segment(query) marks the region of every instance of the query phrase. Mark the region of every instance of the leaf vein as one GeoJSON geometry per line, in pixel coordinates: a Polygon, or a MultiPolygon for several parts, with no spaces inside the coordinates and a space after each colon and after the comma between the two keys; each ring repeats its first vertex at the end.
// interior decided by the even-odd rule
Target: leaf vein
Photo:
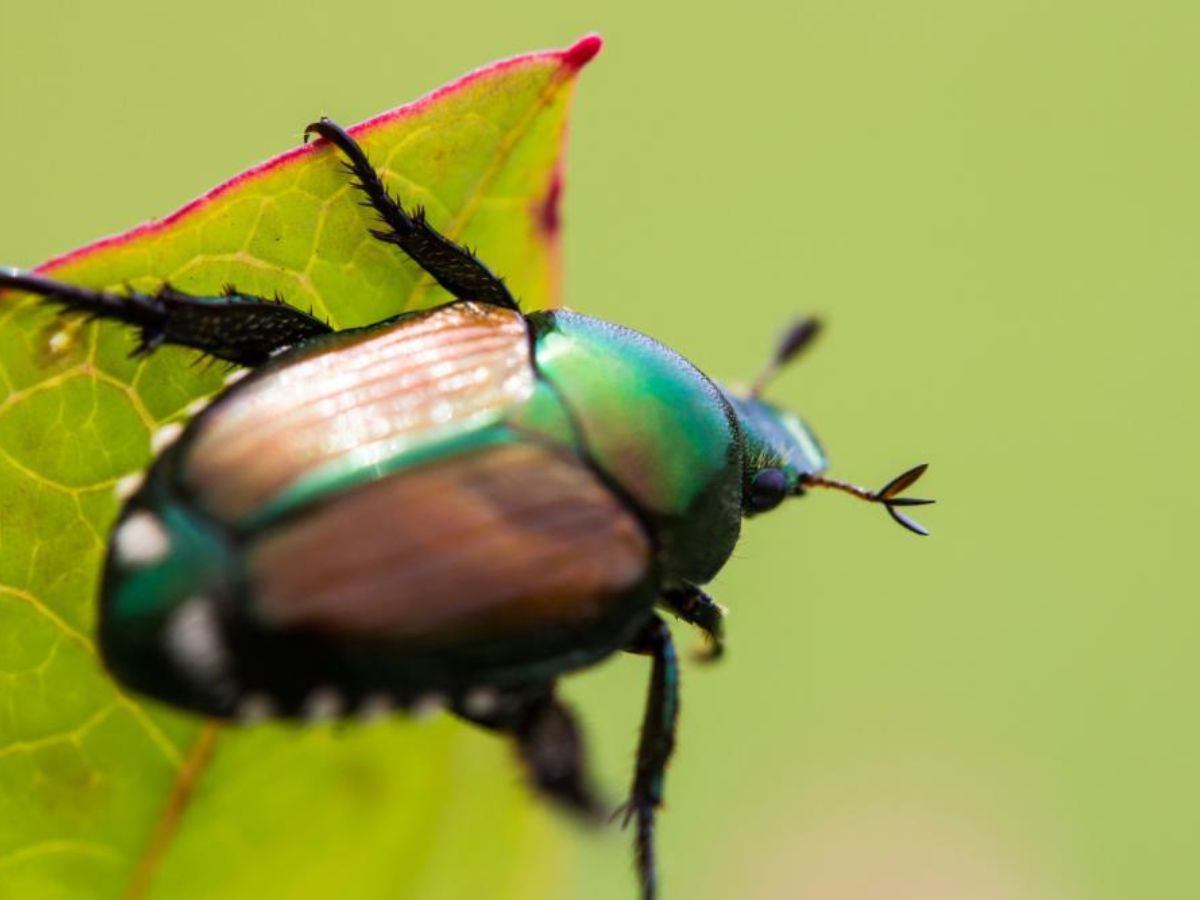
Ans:
{"type": "Polygon", "coordinates": [[[7,867],[45,856],[58,854],[83,856],[107,860],[120,861],[124,855],[116,848],[97,842],[59,839],[42,841],[9,851],[0,856],[0,868],[7,867]]]}
{"type": "Polygon", "coordinates": [[[41,749],[61,743],[72,742],[78,743],[88,733],[108,718],[115,709],[114,704],[102,708],[70,730],[52,733],[35,738],[10,742],[0,748],[0,759],[24,753],[33,753],[41,749]]]}
{"type": "Polygon", "coordinates": [[[90,638],[72,626],[53,610],[31,593],[9,585],[0,585],[0,595],[7,594],[28,604],[48,620],[64,634],[81,645],[90,654],[95,656],[96,652],[94,644],[90,638]]]}
{"type": "Polygon", "coordinates": [[[130,900],[140,900],[146,896],[154,877],[176,831],[192,795],[196,782],[205,769],[213,753],[219,726],[210,721],[202,726],[178,772],[162,812],[150,834],[148,842],[135,867],[126,897],[130,900]]]}

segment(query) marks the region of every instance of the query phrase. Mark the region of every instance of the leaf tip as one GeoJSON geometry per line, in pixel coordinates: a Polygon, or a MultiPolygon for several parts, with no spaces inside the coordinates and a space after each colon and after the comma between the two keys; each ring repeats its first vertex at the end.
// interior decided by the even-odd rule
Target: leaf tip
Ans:
{"type": "Polygon", "coordinates": [[[561,53],[561,59],[565,66],[574,72],[581,69],[599,53],[603,46],[603,39],[599,34],[594,32],[586,35],[561,53]]]}

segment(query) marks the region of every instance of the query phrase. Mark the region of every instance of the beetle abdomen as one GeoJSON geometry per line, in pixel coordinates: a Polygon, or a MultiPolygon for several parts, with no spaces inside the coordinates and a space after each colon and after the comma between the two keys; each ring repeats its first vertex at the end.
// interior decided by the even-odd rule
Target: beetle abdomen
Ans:
{"type": "Polygon", "coordinates": [[[291,359],[255,378],[214,406],[198,430],[184,461],[183,474],[204,508],[228,521],[261,518],[282,495],[294,490],[309,497],[374,476],[414,447],[438,442],[490,424],[534,392],[534,380],[525,325],[519,313],[471,303],[458,303],[327,341],[305,358],[291,359]]]}
{"type": "Polygon", "coordinates": [[[610,612],[608,605],[646,577],[652,548],[639,522],[573,453],[533,443],[513,442],[469,452],[405,471],[323,503],[303,519],[265,537],[249,554],[251,612],[272,629],[301,628],[336,634],[437,644],[512,637],[523,633],[590,626],[610,612]]]}

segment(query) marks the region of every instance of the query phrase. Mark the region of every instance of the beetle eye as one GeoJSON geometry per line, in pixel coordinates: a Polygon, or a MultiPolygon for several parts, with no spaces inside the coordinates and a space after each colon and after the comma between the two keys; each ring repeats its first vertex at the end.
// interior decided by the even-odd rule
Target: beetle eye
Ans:
{"type": "Polygon", "coordinates": [[[755,476],[750,489],[748,508],[752,512],[761,512],[770,510],[779,505],[788,494],[788,488],[787,477],[782,470],[775,468],[767,468],[758,472],[755,476]]]}

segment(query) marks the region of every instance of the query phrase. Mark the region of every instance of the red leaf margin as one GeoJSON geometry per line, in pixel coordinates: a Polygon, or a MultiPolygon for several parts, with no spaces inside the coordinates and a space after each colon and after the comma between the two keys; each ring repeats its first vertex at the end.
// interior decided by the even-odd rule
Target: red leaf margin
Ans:
{"type": "MultiPolygon", "coordinates": [[[[104,250],[122,245],[167,229],[201,210],[230,191],[246,182],[317,150],[318,146],[310,143],[294,147],[256,165],[223,182],[164,217],[146,222],[129,230],[103,238],[53,257],[35,267],[34,272],[50,273],[104,250]]],[[[382,125],[418,114],[428,106],[467,87],[477,81],[508,69],[533,61],[557,59],[568,73],[575,74],[595,57],[603,47],[603,39],[598,33],[589,33],[565,49],[528,52],[487,64],[437,88],[417,99],[347,128],[352,135],[361,136],[382,125]]],[[[555,201],[561,189],[561,172],[555,172],[550,195],[555,201]]],[[[556,220],[556,214],[548,214],[546,218],[556,220]]]]}

